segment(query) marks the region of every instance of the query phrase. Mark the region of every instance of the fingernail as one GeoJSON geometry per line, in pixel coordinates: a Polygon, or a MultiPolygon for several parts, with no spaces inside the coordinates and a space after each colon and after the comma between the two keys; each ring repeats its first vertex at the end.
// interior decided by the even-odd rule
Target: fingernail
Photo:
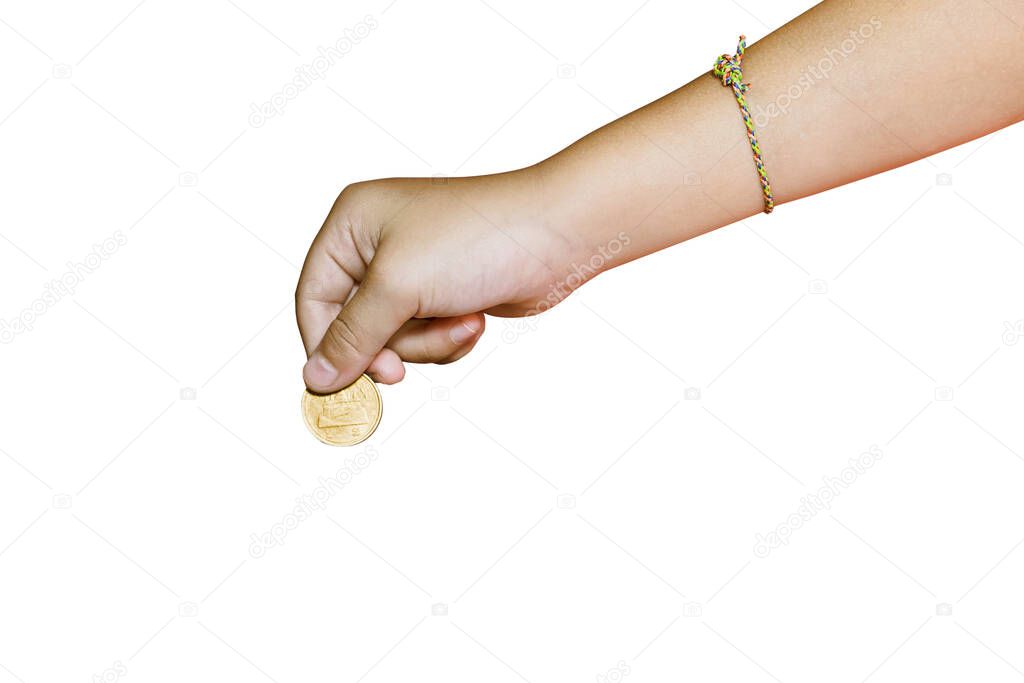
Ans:
{"type": "Polygon", "coordinates": [[[315,352],[313,356],[307,361],[303,371],[304,378],[307,384],[316,387],[325,387],[334,382],[338,375],[337,371],[320,352],[315,352]]]}
{"type": "Polygon", "coordinates": [[[449,336],[452,342],[456,344],[461,344],[469,340],[477,333],[478,329],[470,326],[470,324],[464,322],[452,328],[449,332],[449,336]]]}

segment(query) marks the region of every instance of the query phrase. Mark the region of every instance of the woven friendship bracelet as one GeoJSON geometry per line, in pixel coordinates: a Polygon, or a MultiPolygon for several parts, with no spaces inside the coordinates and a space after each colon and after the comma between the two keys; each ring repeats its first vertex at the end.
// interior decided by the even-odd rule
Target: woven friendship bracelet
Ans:
{"type": "Polygon", "coordinates": [[[745,36],[740,35],[736,55],[723,54],[716,60],[713,70],[713,74],[720,79],[723,85],[732,88],[741,112],[746,128],[756,168],[763,191],[764,201],[764,213],[771,213],[774,207],[774,201],[772,192],[765,168],[761,151],[756,136],[753,121],[744,94],[750,86],[743,81],[742,60],[746,45],[745,36]]]}

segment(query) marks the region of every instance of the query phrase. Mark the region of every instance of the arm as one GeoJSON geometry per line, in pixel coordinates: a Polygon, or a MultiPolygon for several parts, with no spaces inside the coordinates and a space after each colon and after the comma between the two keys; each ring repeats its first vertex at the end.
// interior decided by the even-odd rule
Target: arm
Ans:
{"type": "MultiPolygon", "coordinates": [[[[764,207],[749,145],[733,93],[708,73],[684,87],[600,129],[539,164],[513,172],[437,183],[427,179],[388,179],[353,185],[341,194],[309,251],[296,295],[299,327],[310,360],[303,371],[307,387],[328,392],[349,384],[364,370],[381,383],[401,380],[403,362],[449,362],[469,352],[483,331],[484,315],[521,315],[542,312],[599,272],[759,212],[764,207]],[[578,266],[614,242],[617,248],[581,278],[578,266]]],[[[746,81],[754,84],[747,95],[777,205],[900,166],[1024,119],[1024,3],[1020,0],[903,0],[827,0],[747,49],[743,64],[746,81]]]]}
{"type": "MultiPolygon", "coordinates": [[[[753,84],[747,97],[778,205],[904,165],[1003,128],[1024,117],[1024,2],[830,0],[820,4],[749,48],[742,62],[746,79],[753,84]]],[[[762,198],[744,128],[732,92],[708,73],[672,93],[589,135],[546,162],[559,194],[592,197],[592,214],[582,219],[567,211],[558,219],[591,226],[597,239],[638,223],[657,206],[633,241],[635,258],[762,211],[762,198]],[[700,180],[698,185],[685,185],[686,173],[700,180]]]]}

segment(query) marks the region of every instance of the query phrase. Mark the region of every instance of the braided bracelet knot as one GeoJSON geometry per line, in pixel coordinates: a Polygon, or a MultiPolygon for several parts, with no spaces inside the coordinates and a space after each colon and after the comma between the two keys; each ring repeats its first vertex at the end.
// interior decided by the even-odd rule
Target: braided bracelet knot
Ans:
{"type": "Polygon", "coordinates": [[[763,194],[764,202],[764,213],[771,213],[774,208],[774,199],[764,163],[762,153],[755,132],[754,123],[744,95],[749,88],[749,84],[744,82],[743,78],[742,61],[746,46],[745,36],[740,35],[736,55],[722,54],[714,63],[713,74],[720,79],[723,85],[732,88],[744,122],[763,194]]]}
{"type": "Polygon", "coordinates": [[[742,92],[746,92],[749,86],[743,82],[742,61],[743,51],[745,44],[742,37],[737,55],[723,54],[716,60],[713,71],[714,75],[720,78],[724,86],[737,88],[742,92]]]}

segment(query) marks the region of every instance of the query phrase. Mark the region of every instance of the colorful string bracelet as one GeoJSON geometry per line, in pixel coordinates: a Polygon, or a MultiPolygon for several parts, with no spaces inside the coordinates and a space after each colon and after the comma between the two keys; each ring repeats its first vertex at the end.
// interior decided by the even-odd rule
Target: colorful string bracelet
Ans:
{"type": "Polygon", "coordinates": [[[750,86],[743,81],[742,60],[746,45],[745,36],[740,35],[736,55],[722,54],[714,63],[713,74],[720,79],[723,85],[732,88],[741,112],[746,128],[756,168],[763,191],[764,201],[764,213],[771,213],[774,207],[774,201],[772,192],[765,168],[761,151],[756,136],[753,121],[744,94],[750,86]]]}

